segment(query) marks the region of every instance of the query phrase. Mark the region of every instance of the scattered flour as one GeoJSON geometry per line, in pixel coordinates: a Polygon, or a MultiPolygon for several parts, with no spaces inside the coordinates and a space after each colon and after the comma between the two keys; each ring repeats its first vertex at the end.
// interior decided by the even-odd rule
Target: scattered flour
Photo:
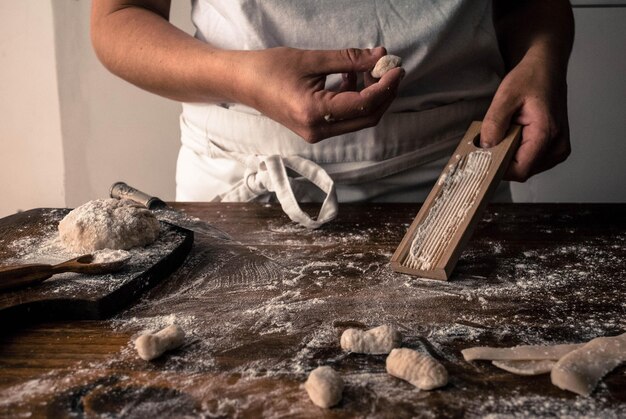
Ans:
{"type": "MultiPolygon", "coordinates": [[[[493,240],[475,238],[460,259],[454,278],[447,282],[418,279],[393,272],[387,264],[396,243],[391,239],[388,252],[370,249],[366,243],[375,235],[401,236],[406,228],[400,223],[385,223],[377,230],[363,228],[361,232],[306,230],[272,221],[268,230],[251,245],[274,262],[263,266],[252,264],[245,281],[228,281],[232,264],[245,262],[212,239],[196,234],[196,243],[185,265],[129,310],[108,322],[115,332],[138,336],[141,332],[158,330],[174,322],[183,326],[190,339],[175,356],[167,357],[158,368],[158,378],[145,372],[147,383],[168,383],[173,387],[202,401],[202,415],[240,416],[261,412],[267,416],[310,416],[306,395],[300,387],[309,371],[323,363],[340,372],[346,384],[345,403],[375,418],[393,412],[398,416],[415,416],[417,412],[433,412],[431,416],[502,417],[562,416],[567,417],[625,417],[626,407],[617,405],[603,382],[591,399],[577,399],[558,393],[546,393],[539,380],[527,385],[523,381],[481,382],[476,375],[496,369],[490,365],[476,367],[462,360],[460,349],[480,345],[547,344],[582,341],[626,330],[624,289],[626,238],[619,234],[609,239],[600,238],[563,246],[525,248],[522,252],[517,244],[504,242],[495,248],[493,240]],[[370,326],[388,323],[397,324],[404,337],[403,346],[430,353],[450,370],[450,385],[436,394],[439,410],[432,411],[434,399],[385,374],[384,357],[344,353],[337,343],[342,330],[354,323],[370,326]],[[507,396],[494,397],[489,393],[495,384],[505,388],[507,396]],[[607,266],[620,266],[622,276],[606,275],[607,266]],[[290,249],[262,245],[289,241],[290,249]],[[211,398],[220,384],[226,393],[211,398]],[[581,303],[601,310],[580,310],[581,303]],[[607,287],[614,289],[614,293],[594,292],[607,287]],[[255,385],[269,390],[261,395],[255,385]],[[271,394],[277,388],[283,393],[271,394]]],[[[78,371],[121,370],[137,359],[131,344],[108,358],[79,365],[78,371]]],[[[42,376],[26,384],[43,394],[68,389],[67,374],[58,373],[55,377],[42,376]]],[[[0,406],[19,406],[31,399],[25,388],[12,387],[0,392],[0,406]]],[[[147,411],[159,415],[156,399],[147,411]]],[[[492,212],[493,224],[502,215],[492,212]]]]}

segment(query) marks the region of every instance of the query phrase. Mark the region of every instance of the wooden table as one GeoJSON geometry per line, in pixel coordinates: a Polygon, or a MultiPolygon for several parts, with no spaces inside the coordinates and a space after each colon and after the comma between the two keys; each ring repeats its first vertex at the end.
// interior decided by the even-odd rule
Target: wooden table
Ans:
{"type": "Polygon", "coordinates": [[[59,322],[29,326],[0,335],[0,416],[13,417],[20,415],[93,417],[106,414],[125,417],[210,416],[370,416],[374,417],[503,415],[622,417],[626,416],[626,377],[623,365],[608,375],[590,398],[580,397],[552,386],[548,376],[518,377],[484,362],[466,363],[458,351],[469,346],[578,342],[602,335],[614,335],[626,331],[626,205],[558,205],[506,204],[489,206],[450,282],[424,280],[391,272],[388,261],[419,208],[414,204],[342,205],[338,220],[317,231],[303,230],[290,223],[276,204],[179,204],[175,205],[229,233],[239,243],[230,243],[197,234],[193,250],[184,266],[131,307],[109,321],[59,322]],[[385,357],[341,353],[337,339],[346,327],[370,327],[386,323],[397,324],[404,336],[404,346],[428,352],[447,366],[451,384],[431,392],[421,391],[384,373],[385,357]],[[140,331],[167,325],[175,320],[189,333],[185,347],[151,363],[138,359],[131,341],[140,331]],[[312,405],[301,386],[308,372],[319,365],[331,365],[343,375],[347,385],[341,405],[326,412],[312,405]]]}

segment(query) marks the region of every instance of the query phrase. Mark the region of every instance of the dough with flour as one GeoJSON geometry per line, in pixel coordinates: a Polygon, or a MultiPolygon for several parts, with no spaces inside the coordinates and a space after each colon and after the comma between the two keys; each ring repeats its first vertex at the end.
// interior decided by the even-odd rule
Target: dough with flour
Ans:
{"type": "Polygon", "coordinates": [[[60,222],[58,227],[60,238],[65,247],[74,252],[91,252],[102,249],[128,249],[139,246],[144,246],[152,243],[157,239],[160,227],[159,222],[151,211],[129,200],[107,199],[89,201],[73,210],[60,222]]]}
{"type": "Polygon", "coordinates": [[[481,360],[499,360],[506,361],[521,360],[525,361],[534,360],[557,360],[570,352],[583,346],[583,344],[559,344],[557,345],[524,345],[508,348],[482,347],[474,347],[465,349],[461,351],[463,356],[466,361],[481,360]]]}
{"type": "Polygon", "coordinates": [[[343,333],[340,339],[341,348],[345,351],[357,353],[374,354],[387,354],[393,349],[400,346],[401,342],[401,335],[393,326],[387,325],[383,325],[366,331],[355,329],[346,329],[343,333]]]}
{"type": "Polygon", "coordinates": [[[380,78],[389,71],[394,68],[402,66],[402,60],[400,57],[393,55],[385,55],[378,60],[374,68],[371,72],[372,77],[376,78],[380,78]]]}
{"type": "Polygon", "coordinates": [[[386,360],[386,369],[389,374],[393,376],[407,381],[421,390],[430,390],[441,387],[446,385],[448,381],[448,375],[447,371],[443,365],[429,355],[406,348],[397,348],[392,350],[386,360]]]}
{"type": "Polygon", "coordinates": [[[491,360],[494,365],[507,371],[522,375],[536,375],[550,372],[552,384],[562,389],[586,396],[591,394],[602,377],[618,366],[626,361],[626,333],[618,336],[596,338],[586,343],[574,344],[565,344],[544,346],[538,345],[525,345],[509,348],[478,347],[470,348],[461,351],[466,361],[479,360],[491,360]]]}
{"type": "Polygon", "coordinates": [[[339,374],[329,366],[321,366],[312,371],[304,385],[305,389],[313,403],[319,407],[328,408],[337,404],[341,399],[344,386],[343,380],[339,374]]]}
{"type": "Polygon", "coordinates": [[[626,360],[626,333],[618,336],[610,337],[601,337],[593,339],[582,347],[569,353],[561,358],[551,370],[551,380],[553,384],[562,389],[586,396],[592,393],[601,378],[626,360]]]}
{"type": "Polygon", "coordinates": [[[499,368],[514,374],[528,376],[546,374],[550,372],[556,363],[556,360],[494,360],[491,364],[499,368]]]}
{"type": "Polygon", "coordinates": [[[185,340],[185,332],[177,325],[173,324],[155,333],[147,333],[140,336],[135,340],[135,347],[140,357],[147,361],[157,358],[167,351],[168,351],[181,347],[185,340]]]}

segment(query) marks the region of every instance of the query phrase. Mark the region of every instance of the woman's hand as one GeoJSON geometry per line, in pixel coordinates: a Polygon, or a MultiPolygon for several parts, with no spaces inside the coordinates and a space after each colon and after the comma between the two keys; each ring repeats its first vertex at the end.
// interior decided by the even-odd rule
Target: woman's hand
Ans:
{"type": "Polygon", "coordinates": [[[248,51],[233,55],[234,64],[231,68],[236,69],[237,90],[231,93],[237,101],[252,107],[288,128],[310,143],[315,143],[323,139],[376,125],[396,96],[400,81],[404,75],[404,69],[398,68],[390,71],[376,82],[367,74],[386,52],[384,48],[317,51],[282,47],[256,51],[248,51]],[[325,90],[326,75],[342,73],[343,81],[337,91],[325,90]],[[361,91],[357,91],[357,73],[364,73],[365,86],[361,91]]]}
{"type": "Polygon", "coordinates": [[[223,50],[194,38],[168,23],[170,0],[94,1],[92,7],[92,40],[98,57],[110,71],[141,88],[172,99],[185,102],[213,103],[230,102],[247,104],[287,127],[311,143],[330,137],[376,125],[394,98],[404,70],[394,69],[377,81],[365,76],[365,87],[357,92],[357,73],[368,73],[385,53],[385,48],[318,51],[304,50],[283,47],[252,51],[223,50]],[[324,89],[327,74],[344,74],[344,80],[337,92],[324,89]]]}
{"type": "Polygon", "coordinates": [[[481,146],[494,146],[502,140],[511,123],[523,126],[521,143],[506,174],[504,179],[524,182],[533,175],[547,170],[564,161],[570,154],[569,129],[567,111],[567,87],[564,75],[549,71],[550,65],[544,58],[527,55],[504,78],[497,91],[484,119],[481,132],[481,146]]]}
{"type": "Polygon", "coordinates": [[[574,32],[574,23],[571,5],[568,0],[527,0],[523,1],[493,0],[494,22],[501,52],[506,68],[510,70],[501,83],[483,121],[481,133],[481,143],[490,146],[499,144],[511,123],[522,125],[522,141],[505,176],[507,180],[524,181],[533,175],[549,169],[566,159],[570,153],[569,129],[567,111],[567,90],[566,81],[567,65],[573,42],[574,32]]]}

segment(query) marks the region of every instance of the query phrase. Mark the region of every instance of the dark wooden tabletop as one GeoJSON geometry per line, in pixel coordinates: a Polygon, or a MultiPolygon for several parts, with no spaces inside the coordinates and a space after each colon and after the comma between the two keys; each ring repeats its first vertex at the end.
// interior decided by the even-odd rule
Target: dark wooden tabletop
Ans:
{"type": "Polygon", "coordinates": [[[420,207],[414,204],[374,204],[342,205],[338,219],[317,231],[299,229],[283,215],[278,204],[178,204],[174,206],[213,224],[234,238],[232,242],[196,233],[194,247],[184,265],[132,305],[107,321],[60,321],[5,329],[0,336],[0,416],[94,417],[257,416],[479,417],[484,415],[622,417],[626,415],[626,368],[620,367],[608,374],[590,397],[577,396],[554,387],[548,376],[522,377],[509,374],[485,362],[464,362],[459,350],[476,345],[503,346],[576,342],[626,332],[626,204],[502,204],[489,206],[449,282],[420,279],[392,272],[388,261],[420,207]],[[341,353],[337,339],[346,327],[372,327],[385,323],[395,324],[404,335],[403,346],[428,352],[447,367],[451,382],[445,387],[427,393],[384,373],[385,357],[341,353]],[[301,386],[310,370],[320,365],[330,365],[341,373],[347,385],[342,403],[327,411],[313,406],[301,386]],[[151,363],[137,357],[131,341],[143,331],[160,329],[174,321],[187,331],[186,345],[151,363]]]}

